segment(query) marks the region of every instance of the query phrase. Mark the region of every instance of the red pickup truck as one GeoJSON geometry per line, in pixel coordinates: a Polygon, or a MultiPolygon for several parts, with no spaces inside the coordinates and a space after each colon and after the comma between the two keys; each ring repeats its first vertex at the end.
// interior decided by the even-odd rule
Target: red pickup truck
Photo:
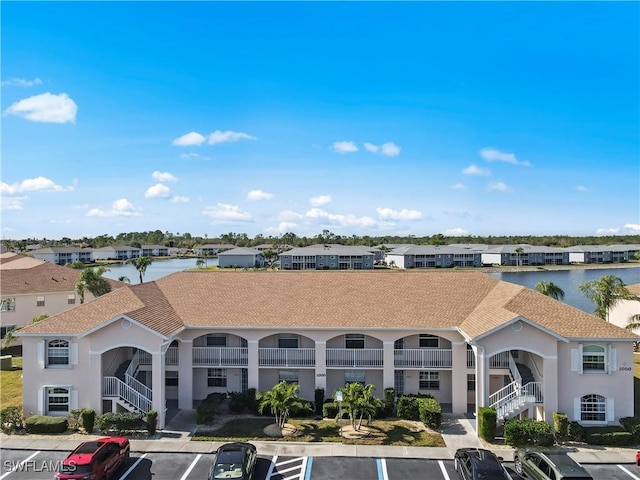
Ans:
{"type": "Polygon", "coordinates": [[[65,458],[53,479],[58,480],[105,480],[112,477],[117,470],[127,464],[130,454],[130,447],[129,440],[124,437],[105,437],[92,441],[83,442],[65,458]]]}

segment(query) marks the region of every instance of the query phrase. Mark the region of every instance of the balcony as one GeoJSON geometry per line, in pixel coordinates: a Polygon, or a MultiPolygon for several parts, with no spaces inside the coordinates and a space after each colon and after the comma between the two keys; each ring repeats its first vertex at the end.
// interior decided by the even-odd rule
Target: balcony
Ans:
{"type": "Polygon", "coordinates": [[[315,348],[259,348],[259,366],[264,367],[315,367],[315,348]]]}
{"type": "Polygon", "coordinates": [[[193,366],[222,367],[240,367],[248,365],[248,349],[245,347],[193,347],[192,352],[192,358],[193,366]]]}
{"type": "Polygon", "coordinates": [[[424,348],[422,349],[398,349],[394,350],[394,367],[417,368],[452,368],[452,349],[424,348]]]}
{"type": "MultiPolygon", "coordinates": [[[[489,363],[489,368],[498,369],[509,369],[509,362],[510,352],[502,352],[491,357],[489,363]]],[[[467,368],[475,368],[475,356],[473,350],[467,350],[467,368]]]]}
{"type": "Polygon", "coordinates": [[[348,349],[326,348],[326,367],[383,367],[383,349],[348,349]]]}

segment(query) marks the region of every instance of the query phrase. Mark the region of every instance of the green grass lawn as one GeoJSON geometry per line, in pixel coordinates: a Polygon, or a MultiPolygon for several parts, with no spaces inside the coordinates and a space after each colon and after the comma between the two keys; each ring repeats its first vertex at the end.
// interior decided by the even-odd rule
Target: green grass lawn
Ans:
{"type": "Polygon", "coordinates": [[[13,370],[9,371],[0,371],[0,409],[10,406],[18,406],[22,405],[22,357],[13,357],[12,362],[13,366],[13,370]]]}
{"type": "MultiPolygon", "coordinates": [[[[287,423],[296,427],[297,431],[294,435],[276,438],[267,436],[262,430],[275,422],[271,416],[256,418],[238,418],[230,421],[220,428],[209,432],[204,428],[198,431],[192,439],[196,441],[214,441],[261,440],[266,441],[270,440],[304,442],[332,442],[348,444],[445,447],[444,441],[439,433],[430,431],[415,431],[413,423],[402,420],[379,420],[373,421],[369,424],[363,423],[369,434],[360,438],[341,438],[339,434],[339,423],[334,420],[288,419],[287,423]]],[[[349,421],[345,420],[344,425],[349,421]]]]}
{"type": "Polygon", "coordinates": [[[640,416],[640,353],[634,353],[634,412],[635,416],[640,416]]]}

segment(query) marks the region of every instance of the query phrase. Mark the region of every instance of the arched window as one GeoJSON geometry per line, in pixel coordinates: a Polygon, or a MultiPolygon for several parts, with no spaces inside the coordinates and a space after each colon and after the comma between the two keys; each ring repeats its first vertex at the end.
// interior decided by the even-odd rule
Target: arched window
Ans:
{"type": "Polygon", "coordinates": [[[583,372],[604,372],[606,367],[605,356],[605,349],[603,346],[595,345],[585,345],[583,348],[583,372]]]}
{"type": "Polygon", "coordinates": [[[61,387],[46,387],[46,414],[51,415],[57,415],[68,414],[70,411],[70,393],[69,389],[61,387]]]}
{"type": "Polygon", "coordinates": [[[581,397],[581,421],[590,422],[588,421],[605,422],[606,420],[606,398],[603,396],[595,394],[589,394],[581,397]]]}
{"type": "Polygon", "coordinates": [[[47,366],[64,365],[69,365],[69,342],[65,340],[59,339],[48,341],[47,346],[47,366]]]}

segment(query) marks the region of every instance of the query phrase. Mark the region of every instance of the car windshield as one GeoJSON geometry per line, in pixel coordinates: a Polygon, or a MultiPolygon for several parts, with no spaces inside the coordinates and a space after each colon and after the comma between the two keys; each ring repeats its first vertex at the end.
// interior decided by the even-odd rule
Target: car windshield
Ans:
{"type": "Polygon", "coordinates": [[[243,471],[242,466],[244,457],[242,451],[232,451],[228,452],[220,452],[213,468],[213,478],[218,479],[226,479],[241,478],[243,475],[243,471]]]}

